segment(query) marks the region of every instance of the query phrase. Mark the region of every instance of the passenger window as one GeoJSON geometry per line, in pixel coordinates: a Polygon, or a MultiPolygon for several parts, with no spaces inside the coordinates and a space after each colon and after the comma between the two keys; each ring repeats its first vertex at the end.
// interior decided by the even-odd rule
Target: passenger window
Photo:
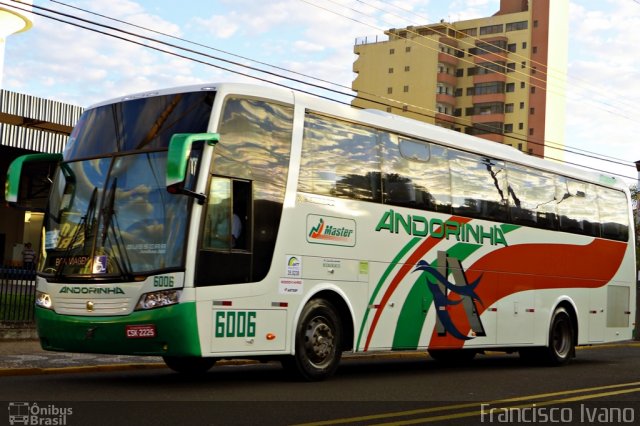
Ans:
{"type": "Polygon", "coordinates": [[[420,141],[414,141],[388,134],[382,134],[383,144],[383,202],[386,204],[440,212],[450,213],[451,204],[450,189],[450,181],[447,149],[440,146],[420,141]]]}
{"type": "Polygon", "coordinates": [[[507,191],[506,174],[504,162],[457,151],[450,150],[449,156],[450,160],[451,175],[452,207],[454,214],[502,222],[507,222],[507,191]]]}
{"type": "Polygon", "coordinates": [[[556,192],[557,210],[559,217],[559,226],[561,231],[593,236],[600,237],[600,230],[595,186],[587,183],[567,178],[561,177],[556,180],[556,192]]]}
{"type": "Polygon", "coordinates": [[[614,190],[607,188],[597,187],[598,204],[598,209],[600,214],[600,218],[602,237],[615,240],[624,241],[628,241],[629,235],[629,227],[628,212],[620,207],[628,204],[626,196],[623,192],[614,190]]]}
{"type": "Polygon", "coordinates": [[[305,124],[300,173],[299,190],[316,194],[369,201],[381,202],[380,150],[378,144],[378,132],[369,127],[308,113],[305,119],[305,124]]]}
{"type": "Polygon", "coordinates": [[[555,183],[553,175],[523,166],[509,164],[508,169],[508,189],[511,221],[515,224],[556,230],[557,222],[556,216],[555,183]]]}

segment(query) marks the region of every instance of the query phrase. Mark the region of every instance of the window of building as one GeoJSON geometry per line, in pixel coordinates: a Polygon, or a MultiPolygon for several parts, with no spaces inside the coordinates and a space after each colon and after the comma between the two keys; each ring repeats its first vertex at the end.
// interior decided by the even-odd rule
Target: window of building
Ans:
{"type": "Polygon", "coordinates": [[[396,49],[392,48],[389,50],[389,54],[395,54],[395,50],[396,49]]]}
{"type": "Polygon", "coordinates": [[[514,92],[515,90],[515,84],[513,83],[508,83],[507,82],[505,91],[508,92],[514,92]]]}
{"type": "Polygon", "coordinates": [[[516,52],[516,43],[510,43],[512,44],[508,44],[507,50],[510,52],[516,52]]]}
{"type": "Polygon", "coordinates": [[[537,28],[538,26],[538,20],[534,20],[533,23],[534,28],[537,28]]]}
{"type": "Polygon", "coordinates": [[[519,109],[523,109],[525,108],[525,104],[524,102],[520,102],[519,107],[521,108],[519,109]]]}
{"type": "Polygon", "coordinates": [[[409,86],[407,85],[406,84],[403,88],[403,90],[405,93],[409,92],[409,86]]]}
{"type": "Polygon", "coordinates": [[[508,63],[506,67],[507,68],[507,72],[514,72],[515,70],[515,63],[508,63]]]}
{"type": "Polygon", "coordinates": [[[392,87],[388,87],[387,90],[387,94],[392,94],[393,92],[393,91],[392,87]]]}
{"type": "Polygon", "coordinates": [[[524,68],[522,69],[526,68],[526,61],[522,61],[521,64],[521,68],[524,68]]]}
{"type": "Polygon", "coordinates": [[[520,21],[518,22],[506,23],[505,29],[507,32],[512,31],[523,30],[528,28],[528,21],[520,21]]]}
{"type": "Polygon", "coordinates": [[[534,128],[529,128],[529,135],[532,136],[534,135],[534,128]]]}
{"type": "Polygon", "coordinates": [[[389,68],[388,71],[389,74],[392,74],[394,72],[394,68],[389,68]]]}
{"type": "Polygon", "coordinates": [[[534,94],[536,92],[535,88],[536,90],[535,86],[532,86],[530,90],[530,93],[534,94]]]}
{"type": "Polygon", "coordinates": [[[522,49],[526,49],[527,47],[527,42],[522,42],[522,49]]]}
{"type": "Polygon", "coordinates": [[[534,115],[535,113],[535,108],[531,107],[530,110],[530,115],[534,115]]]}
{"type": "Polygon", "coordinates": [[[503,24],[498,24],[496,25],[492,25],[480,27],[480,35],[485,35],[498,33],[502,33],[504,28],[503,24]]]}
{"type": "Polygon", "coordinates": [[[464,29],[460,31],[460,32],[472,37],[477,35],[477,28],[467,28],[469,29],[464,29]]]}
{"type": "Polygon", "coordinates": [[[505,93],[505,86],[503,82],[488,82],[486,83],[479,83],[474,86],[475,90],[474,91],[474,95],[494,94],[499,93],[505,93]]]}
{"type": "Polygon", "coordinates": [[[513,131],[513,124],[509,123],[504,125],[504,133],[512,133],[513,131]]]}
{"type": "Polygon", "coordinates": [[[518,128],[520,129],[518,130],[522,130],[524,129],[524,125],[523,123],[519,123],[518,128]]]}
{"type": "Polygon", "coordinates": [[[505,113],[513,113],[514,111],[514,104],[512,103],[508,103],[510,104],[505,104],[505,113]]]}
{"type": "Polygon", "coordinates": [[[464,69],[462,68],[456,70],[456,77],[463,77],[464,75],[464,69]]]}
{"type": "Polygon", "coordinates": [[[410,70],[410,66],[405,66],[404,69],[405,72],[409,72],[410,70]]]}
{"type": "Polygon", "coordinates": [[[535,74],[537,71],[536,67],[532,67],[531,70],[531,74],[535,74]]]}
{"type": "Polygon", "coordinates": [[[525,88],[526,84],[525,82],[521,82],[520,84],[520,88],[523,89],[525,88]]]}
{"type": "Polygon", "coordinates": [[[402,107],[403,112],[407,112],[408,110],[408,105],[404,104],[406,105],[403,105],[403,109],[402,107]]]}
{"type": "Polygon", "coordinates": [[[411,50],[411,46],[407,46],[406,48],[405,46],[405,52],[409,53],[411,50]]]}
{"type": "Polygon", "coordinates": [[[532,49],[532,53],[535,54],[536,54],[538,49],[537,46],[533,46],[532,49]]]}

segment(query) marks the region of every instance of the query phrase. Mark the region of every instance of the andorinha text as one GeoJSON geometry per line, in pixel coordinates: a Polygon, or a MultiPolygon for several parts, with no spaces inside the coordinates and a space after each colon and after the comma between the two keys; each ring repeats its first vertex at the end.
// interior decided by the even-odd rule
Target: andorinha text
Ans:
{"type": "Polygon", "coordinates": [[[65,286],[60,289],[59,293],[85,294],[125,294],[124,290],[119,287],[113,287],[109,288],[105,287],[71,287],[65,286]]]}
{"type": "Polygon", "coordinates": [[[429,235],[434,238],[442,238],[447,239],[454,238],[458,241],[465,242],[473,242],[479,244],[504,245],[508,245],[501,227],[495,225],[488,227],[476,224],[462,223],[450,220],[444,221],[440,219],[408,214],[404,215],[398,213],[391,209],[383,214],[375,230],[378,232],[385,230],[391,233],[397,234],[403,232],[409,235],[421,237],[425,237],[429,235]]]}

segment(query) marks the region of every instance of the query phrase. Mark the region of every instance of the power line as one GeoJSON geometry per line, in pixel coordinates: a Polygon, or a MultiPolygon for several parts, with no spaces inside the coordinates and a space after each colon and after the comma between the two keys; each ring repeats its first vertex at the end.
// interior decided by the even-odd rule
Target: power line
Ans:
{"type": "MultiPolygon", "coordinates": [[[[85,26],[38,12],[21,9],[26,12],[30,12],[40,16],[90,31],[111,37],[174,56],[217,68],[222,70],[279,86],[292,90],[296,90],[335,102],[350,106],[350,104],[325,96],[299,89],[253,75],[234,70],[215,64],[194,58],[168,50],[153,46],[121,36],[85,26]]],[[[233,65],[260,72],[273,76],[282,77],[274,73],[221,58],[216,57],[141,35],[129,32],[74,16],[34,5],[36,8],[101,27],[120,32],[138,38],[167,46],[213,59],[229,63],[233,65]]],[[[623,177],[629,179],[633,178],[616,173],[609,172],[596,168],[582,165],[563,160],[557,160],[568,164],[612,175],[623,177]]],[[[347,94],[311,83],[286,77],[283,77],[287,80],[343,95],[347,94]]],[[[389,105],[373,100],[369,100],[382,105],[389,105]]],[[[595,158],[601,161],[606,161],[599,158],[595,158]]],[[[575,153],[579,155],[585,154],[575,153]]]]}
{"type": "MultiPolygon", "coordinates": [[[[57,0],[50,0],[51,2],[60,4],[74,9],[110,20],[128,25],[140,29],[161,35],[184,42],[202,47],[246,60],[254,62],[287,72],[347,89],[351,91],[351,88],[346,86],[304,74],[263,62],[254,59],[239,55],[199,43],[194,42],[162,32],[131,23],[64,3],[57,0]]],[[[552,146],[543,142],[538,142],[528,139],[515,138],[513,135],[503,135],[508,138],[521,141],[530,144],[544,146],[551,149],[561,150],[578,155],[582,155],[594,159],[602,161],[605,156],[592,152],[569,146],[562,148],[552,146]],[[567,148],[577,149],[580,153],[567,148]],[[583,154],[580,152],[588,153],[583,154]]],[[[403,103],[394,99],[373,94],[366,92],[359,92],[362,94],[382,99],[387,102],[397,103],[402,105],[403,103]]],[[[462,119],[458,118],[457,122],[464,121],[469,122],[468,126],[461,122],[460,124],[466,127],[473,127],[473,123],[467,119],[462,119]]],[[[607,157],[613,160],[612,162],[620,165],[631,166],[622,162],[623,160],[607,157]]],[[[414,108],[418,108],[430,112],[436,113],[436,111],[416,105],[408,105],[414,108]]],[[[348,94],[336,92],[338,94],[348,96],[354,96],[350,93],[348,94]]],[[[431,118],[435,118],[435,116],[424,114],[420,114],[431,118]]],[[[376,102],[381,105],[388,106],[392,106],[384,103],[376,102]]],[[[103,25],[96,23],[92,23],[96,25],[103,25]]],[[[373,102],[370,98],[369,101],[373,102]]],[[[552,141],[547,142],[554,143],[552,141]]]]}

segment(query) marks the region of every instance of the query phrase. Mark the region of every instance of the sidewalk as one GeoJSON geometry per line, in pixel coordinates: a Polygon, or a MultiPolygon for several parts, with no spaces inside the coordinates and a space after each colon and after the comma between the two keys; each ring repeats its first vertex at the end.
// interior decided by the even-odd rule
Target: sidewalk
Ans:
{"type": "Polygon", "coordinates": [[[41,374],[68,371],[72,369],[78,369],[82,371],[95,370],[133,368],[163,368],[164,364],[161,357],[128,356],[120,355],[88,354],[44,351],[37,340],[0,340],[0,376],[30,374],[41,374]]]}

